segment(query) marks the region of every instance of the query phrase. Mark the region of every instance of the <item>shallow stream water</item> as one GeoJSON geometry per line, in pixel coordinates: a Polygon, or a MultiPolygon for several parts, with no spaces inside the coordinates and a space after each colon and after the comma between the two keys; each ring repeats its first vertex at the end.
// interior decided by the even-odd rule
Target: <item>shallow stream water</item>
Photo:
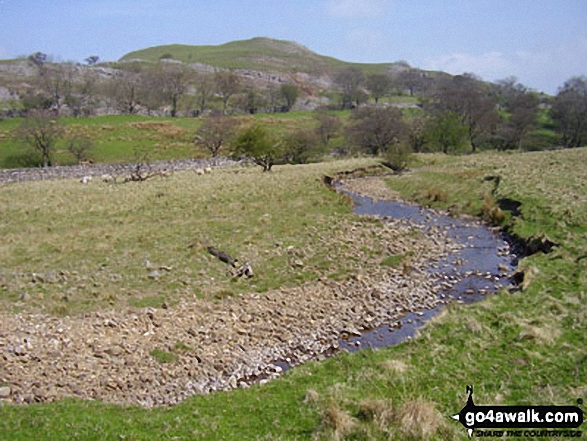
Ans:
{"type": "Polygon", "coordinates": [[[390,218],[409,221],[421,226],[423,232],[432,227],[439,227],[445,229],[450,237],[464,247],[458,251],[450,254],[444,259],[431,263],[425,270],[433,274],[441,286],[443,281],[457,282],[443,288],[438,295],[445,301],[434,308],[407,313],[398,324],[382,326],[362,333],[362,335],[339,340],[340,349],[354,352],[362,348],[377,348],[398,344],[414,336],[420,327],[440,312],[447,302],[451,300],[467,304],[483,300],[486,296],[511,283],[509,278],[517,263],[517,256],[512,252],[504,234],[491,229],[479,222],[459,219],[403,202],[376,200],[342,189],[338,190],[348,195],[354,200],[354,211],[361,215],[376,215],[383,219],[390,218]]]}

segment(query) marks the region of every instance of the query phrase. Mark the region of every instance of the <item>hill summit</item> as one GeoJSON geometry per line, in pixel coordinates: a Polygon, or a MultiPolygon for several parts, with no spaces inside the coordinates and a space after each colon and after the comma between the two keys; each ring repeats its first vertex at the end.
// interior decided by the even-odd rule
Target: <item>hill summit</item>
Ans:
{"type": "Polygon", "coordinates": [[[139,60],[156,62],[162,59],[172,59],[188,63],[198,63],[220,68],[231,69],[247,69],[288,73],[303,72],[316,75],[329,74],[340,68],[350,66],[356,66],[367,72],[394,70],[395,63],[374,64],[350,63],[331,57],[319,55],[299,43],[262,37],[257,37],[247,40],[234,41],[219,45],[181,45],[177,44],[158,46],[131,52],[123,56],[119,61],[139,60]]]}

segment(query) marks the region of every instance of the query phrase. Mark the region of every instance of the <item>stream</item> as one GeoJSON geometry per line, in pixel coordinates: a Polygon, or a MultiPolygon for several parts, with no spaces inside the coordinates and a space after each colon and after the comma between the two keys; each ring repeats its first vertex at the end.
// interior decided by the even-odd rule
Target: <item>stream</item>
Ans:
{"type": "Polygon", "coordinates": [[[403,202],[384,200],[376,200],[339,188],[339,191],[351,197],[354,202],[354,211],[360,215],[375,215],[384,219],[408,220],[421,226],[423,232],[432,227],[439,227],[446,230],[449,236],[458,243],[464,245],[463,249],[449,255],[444,259],[430,264],[425,270],[432,274],[443,288],[437,295],[445,301],[434,308],[407,313],[396,325],[387,325],[363,332],[361,336],[355,336],[338,341],[340,349],[352,352],[365,348],[379,348],[398,344],[414,337],[419,328],[439,313],[449,300],[467,304],[481,301],[488,295],[511,283],[510,277],[517,263],[517,256],[511,252],[509,244],[504,233],[496,231],[477,221],[466,221],[403,202]],[[442,286],[443,281],[457,282],[451,286],[442,286]]]}

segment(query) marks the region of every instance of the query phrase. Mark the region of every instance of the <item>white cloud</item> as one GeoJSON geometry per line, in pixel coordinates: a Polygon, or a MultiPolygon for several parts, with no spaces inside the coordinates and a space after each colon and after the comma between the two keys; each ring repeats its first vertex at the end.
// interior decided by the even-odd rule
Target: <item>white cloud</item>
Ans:
{"type": "Polygon", "coordinates": [[[537,51],[520,51],[509,53],[494,51],[479,54],[463,53],[454,53],[425,60],[421,67],[432,70],[441,70],[453,74],[461,74],[467,72],[474,73],[487,80],[493,81],[510,76],[516,76],[521,83],[537,90],[555,94],[558,88],[570,77],[578,75],[587,75],[587,37],[582,36],[564,44],[553,46],[537,51]]]}
{"type": "Polygon", "coordinates": [[[327,10],[330,16],[341,18],[360,18],[377,16],[385,13],[389,8],[391,4],[391,0],[327,0],[327,10]]]}

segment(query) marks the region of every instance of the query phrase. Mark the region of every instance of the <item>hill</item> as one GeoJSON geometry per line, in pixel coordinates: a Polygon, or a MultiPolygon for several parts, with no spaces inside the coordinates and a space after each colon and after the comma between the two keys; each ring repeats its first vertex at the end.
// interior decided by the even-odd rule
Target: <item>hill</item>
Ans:
{"type": "Polygon", "coordinates": [[[219,45],[164,45],[131,52],[123,56],[119,61],[139,60],[156,62],[162,59],[173,59],[188,63],[199,63],[215,67],[229,69],[246,69],[270,72],[278,72],[289,73],[302,72],[315,75],[329,74],[343,67],[353,66],[361,68],[365,73],[400,70],[405,68],[405,64],[393,63],[370,64],[345,62],[332,57],[320,55],[297,43],[261,37],[247,40],[235,41],[219,45]]]}

